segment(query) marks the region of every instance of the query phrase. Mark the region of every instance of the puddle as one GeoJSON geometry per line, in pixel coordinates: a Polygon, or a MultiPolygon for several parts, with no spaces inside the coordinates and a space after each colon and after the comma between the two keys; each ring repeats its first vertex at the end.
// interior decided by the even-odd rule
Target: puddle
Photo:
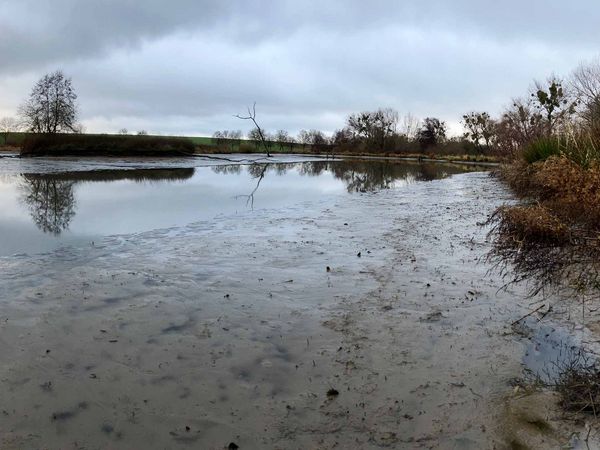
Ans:
{"type": "Polygon", "coordinates": [[[548,324],[540,323],[534,319],[529,319],[519,328],[527,330],[528,340],[523,358],[523,365],[529,373],[544,383],[553,384],[561,374],[561,367],[565,367],[569,361],[573,361],[582,349],[581,339],[577,337],[578,333],[558,324],[548,324]]]}

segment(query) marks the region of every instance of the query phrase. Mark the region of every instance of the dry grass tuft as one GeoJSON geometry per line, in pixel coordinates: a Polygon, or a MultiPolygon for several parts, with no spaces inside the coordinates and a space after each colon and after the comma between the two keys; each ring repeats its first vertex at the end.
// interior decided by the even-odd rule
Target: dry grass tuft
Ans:
{"type": "Polygon", "coordinates": [[[519,195],[534,200],[534,204],[522,206],[505,206],[498,209],[489,221],[493,226],[494,246],[488,257],[500,267],[504,275],[513,274],[515,281],[528,280],[532,282],[532,296],[546,287],[574,287],[578,290],[597,290],[600,285],[600,166],[596,161],[585,167],[562,156],[531,164],[518,161],[502,169],[500,175],[519,195]]]}
{"type": "Polygon", "coordinates": [[[538,373],[532,380],[533,385],[552,389],[558,393],[561,398],[560,405],[565,411],[577,414],[583,413],[591,415],[597,418],[600,414],[600,368],[594,355],[583,349],[565,348],[562,359],[550,363],[550,370],[543,379],[538,373]]]}
{"type": "Polygon", "coordinates": [[[562,373],[555,386],[556,391],[560,394],[562,398],[561,405],[565,410],[576,413],[584,413],[593,414],[596,418],[600,412],[600,370],[596,365],[572,366],[562,373]]]}
{"type": "Polygon", "coordinates": [[[513,244],[519,247],[530,244],[534,242],[547,245],[561,245],[567,243],[570,239],[570,235],[569,228],[546,207],[537,204],[529,206],[513,206],[509,207],[505,206],[498,209],[492,219],[498,224],[497,230],[502,236],[509,237],[513,242],[513,244]]]}

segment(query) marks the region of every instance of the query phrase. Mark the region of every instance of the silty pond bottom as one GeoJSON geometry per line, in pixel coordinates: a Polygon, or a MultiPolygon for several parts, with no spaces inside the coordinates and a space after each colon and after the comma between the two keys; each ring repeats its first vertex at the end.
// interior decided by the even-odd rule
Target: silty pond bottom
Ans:
{"type": "Polygon", "coordinates": [[[529,311],[522,286],[498,291],[504,283],[483,260],[489,248],[483,223],[496,206],[511,200],[510,194],[481,168],[448,164],[357,160],[323,161],[295,157],[276,163],[249,164],[242,158],[238,164],[192,160],[146,161],[0,160],[1,253],[0,262],[0,311],[1,448],[191,448],[222,449],[233,443],[243,449],[289,448],[501,448],[515,442],[560,442],[561,434],[532,431],[528,421],[506,406],[515,379],[523,374],[523,363],[532,358],[531,342],[512,332],[509,324],[529,311]]]}

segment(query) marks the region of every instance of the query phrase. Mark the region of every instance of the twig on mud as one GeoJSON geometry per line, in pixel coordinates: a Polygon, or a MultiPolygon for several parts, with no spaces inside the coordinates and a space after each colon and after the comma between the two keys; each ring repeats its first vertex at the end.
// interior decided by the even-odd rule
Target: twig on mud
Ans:
{"type": "Polygon", "coordinates": [[[515,325],[524,319],[532,315],[541,309],[545,307],[545,304],[543,304],[537,308],[529,313],[520,318],[512,323],[511,326],[513,326],[515,325]]]}

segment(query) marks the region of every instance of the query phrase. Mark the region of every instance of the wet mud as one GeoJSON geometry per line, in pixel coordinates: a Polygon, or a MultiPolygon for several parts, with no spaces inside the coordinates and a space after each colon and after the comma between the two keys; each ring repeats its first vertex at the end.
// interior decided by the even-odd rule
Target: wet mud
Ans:
{"type": "MultiPolygon", "coordinates": [[[[534,400],[515,391],[513,380],[522,376],[528,353],[547,333],[516,334],[511,323],[530,311],[523,286],[499,290],[504,283],[483,260],[489,248],[483,223],[496,206],[511,199],[507,191],[485,173],[470,173],[396,188],[316,200],[257,214],[240,213],[184,226],[105,238],[87,246],[67,247],[39,256],[24,255],[0,258],[0,344],[0,448],[44,448],[269,449],[486,448],[569,444],[569,430],[552,425],[558,416],[545,414],[539,421],[524,411],[534,400]]],[[[542,408],[551,408],[557,399],[545,397],[542,408]]]]}

